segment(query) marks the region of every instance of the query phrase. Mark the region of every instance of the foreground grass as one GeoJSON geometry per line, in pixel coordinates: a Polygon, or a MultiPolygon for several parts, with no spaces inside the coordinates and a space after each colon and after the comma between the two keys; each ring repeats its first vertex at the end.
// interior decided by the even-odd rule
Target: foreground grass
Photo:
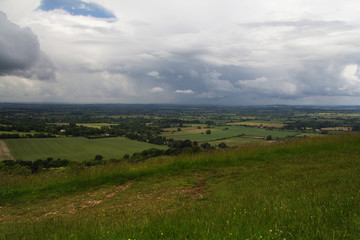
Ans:
{"type": "Polygon", "coordinates": [[[94,159],[95,155],[101,154],[106,159],[112,159],[110,158],[118,159],[127,154],[132,154],[136,152],[140,152],[147,149],[154,148],[166,149],[167,147],[128,139],[123,137],[89,139],[82,137],[68,137],[64,138],[49,138],[43,139],[39,138],[21,139],[8,139],[4,140],[15,159],[18,159],[34,161],[38,159],[45,159],[49,157],[79,161],[94,159]]]}
{"type": "Polygon", "coordinates": [[[4,176],[0,184],[0,239],[357,239],[360,234],[360,182],[359,135],[345,135],[290,141],[282,143],[262,145],[247,145],[239,149],[206,154],[193,155],[158,159],[135,165],[124,163],[93,168],[75,173],[63,172],[26,177],[16,176],[4,176]]]}

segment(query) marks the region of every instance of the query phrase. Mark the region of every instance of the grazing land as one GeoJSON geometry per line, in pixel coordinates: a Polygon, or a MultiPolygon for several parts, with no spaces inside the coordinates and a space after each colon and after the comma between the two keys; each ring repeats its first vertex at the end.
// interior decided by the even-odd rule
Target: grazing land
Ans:
{"type": "Polygon", "coordinates": [[[15,159],[18,159],[34,161],[38,159],[45,159],[49,157],[79,161],[92,159],[97,155],[101,155],[106,159],[117,159],[121,158],[126,154],[131,154],[155,147],[163,149],[168,148],[165,146],[160,146],[128,139],[123,137],[109,138],[89,139],[82,137],[69,137],[65,138],[43,138],[37,139],[33,138],[27,139],[6,139],[5,141],[15,159]]]}
{"type": "Polygon", "coordinates": [[[360,234],[360,183],[359,134],[347,134],[336,136],[325,136],[321,138],[292,139],[284,142],[263,145],[253,144],[235,149],[174,157],[163,157],[152,159],[142,163],[114,163],[77,171],[64,171],[44,173],[31,176],[0,175],[0,239],[254,239],[357,239],[360,234]]]}
{"type": "Polygon", "coordinates": [[[179,132],[175,132],[177,133],[171,136],[175,139],[189,139],[193,141],[205,142],[231,138],[236,137],[240,135],[256,137],[261,137],[265,138],[265,137],[270,135],[274,138],[284,138],[290,136],[295,136],[298,132],[294,131],[282,130],[270,130],[262,128],[251,127],[239,126],[220,126],[222,127],[217,127],[206,129],[208,128],[202,129],[193,129],[190,133],[186,130],[179,132]],[[211,130],[211,134],[206,134],[206,130],[211,130]],[[196,130],[196,133],[192,132],[196,130]]]}

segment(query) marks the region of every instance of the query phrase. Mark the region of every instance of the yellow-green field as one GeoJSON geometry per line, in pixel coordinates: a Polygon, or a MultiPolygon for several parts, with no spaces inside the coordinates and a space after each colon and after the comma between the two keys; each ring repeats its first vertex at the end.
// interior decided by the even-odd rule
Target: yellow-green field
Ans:
{"type": "Polygon", "coordinates": [[[10,131],[0,131],[0,135],[3,134],[19,134],[21,136],[26,136],[28,134],[34,135],[36,133],[40,133],[35,131],[26,132],[10,131]]]}
{"type": "Polygon", "coordinates": [[[233,123],[229,123],[226,125],[233,126],[237,126],[241,125],[254,126],[260,127],[261,126],[266,127],[281,128],[285,126],[285,124],[277,123],[258,122],[235,122],[233,123]]]}
{"type": "Polygon", "coordinates": [[[103,123],[78,123],[77,125],[88,127],[94,128],[98,128],[100,129],[102,127],[110,127],[114,125],[115,125],[117,124],[103,123]]]}

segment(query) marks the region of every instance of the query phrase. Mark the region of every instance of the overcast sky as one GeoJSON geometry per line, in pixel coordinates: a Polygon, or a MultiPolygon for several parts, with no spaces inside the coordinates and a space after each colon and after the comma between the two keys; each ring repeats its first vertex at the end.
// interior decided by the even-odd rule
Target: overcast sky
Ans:
{"type": "Polygon", "coordinates": [[[360,2],[356,0],[198,0],[25,0],[0,0],[0,102],[54,102],[77,103],[165,103],[249,105],[254,104],[360,104],[360,2]]]}

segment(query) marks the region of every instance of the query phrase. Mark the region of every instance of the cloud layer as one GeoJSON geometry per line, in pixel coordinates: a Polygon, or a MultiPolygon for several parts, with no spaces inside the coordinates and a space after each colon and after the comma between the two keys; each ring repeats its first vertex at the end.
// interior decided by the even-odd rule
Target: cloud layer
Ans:
{"type": "Polygon", "coordinates": [[[53,101],[93,102],[178,103],[253,104],[287,103],[292,104],[357,104],[360,99],[360,19],[358,15],[360,6],[356,0],[338,1],[319,0],[310,5],[301,0],[287,1],[243,0],[190,1],[186,0],[154,1],[135,0],[131,1],[96,0],[92,1],[69,0],[43,1],[34,0],[20,14],[16,7],[20,0],[0,2],[0,9],[4,10],[17,25],[2,17],[0,21],[11,30],[0,30],[0,34],[10,40],[0,45],[5,51],[0,51],[1,62],[0,71],[2,75],[17,75],[11,80],[3,77],[0,92],[6,88],[8,93],[22,85],[38,91],[27,91],[27,98],[38,101],[39,93],[46,101],[53,96],[53,101]],[[50,79],[55,77],[53,65],[39,47],[39,41],[43,50],[57,66],[57,83],[30,85],[31,79],[50,79]],[[32,28],[22,28],[18,26],[26,26],[32,28]],[[10,46],[10,42],[18,47],[10,46]]]}
{"type": "Polygon", "coordinates": [[[1,24],[0,33],[0,75],[10,75],[21,76],[27,78],[32,78],[42,80],[53,80],[55,77],[55,72],[53,64],[47,56],[40,50],[40,46],[37,38],[31,30],[30,28],[21,28],[17,25],[10,22],[5,14],[0,11],[0,26],[1,24]]]}

